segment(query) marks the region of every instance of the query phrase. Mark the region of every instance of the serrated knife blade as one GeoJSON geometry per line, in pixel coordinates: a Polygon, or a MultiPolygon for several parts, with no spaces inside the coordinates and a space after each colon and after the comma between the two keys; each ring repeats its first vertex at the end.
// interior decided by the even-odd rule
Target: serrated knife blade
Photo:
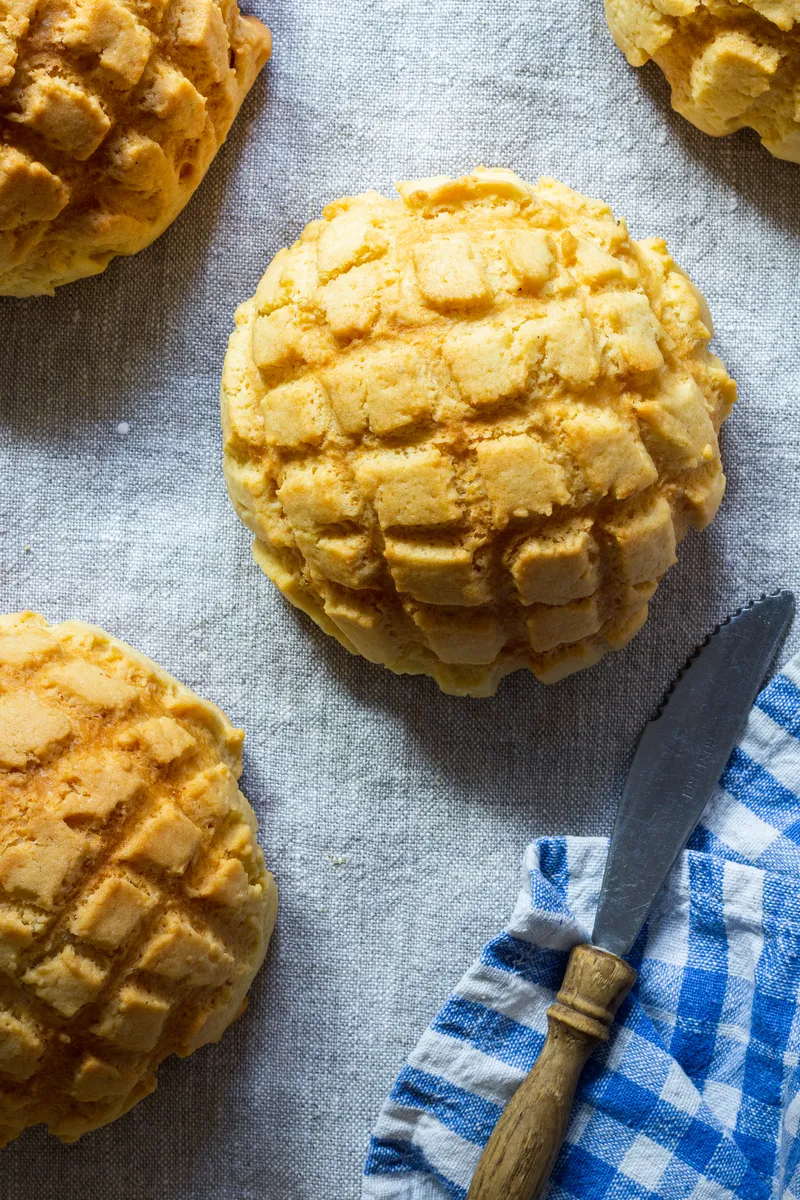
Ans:
{"type": "Polygon", "coordinates": [[[783,589],[752,603],[717,628],[690,660],[668,694],[658,715],[645,728],[627,778],[613,829],[591,944],[623,957],[630,950],[667,875],[701,817],[746,722],[747,717],[796,608],[793,595],[783,589]]]}

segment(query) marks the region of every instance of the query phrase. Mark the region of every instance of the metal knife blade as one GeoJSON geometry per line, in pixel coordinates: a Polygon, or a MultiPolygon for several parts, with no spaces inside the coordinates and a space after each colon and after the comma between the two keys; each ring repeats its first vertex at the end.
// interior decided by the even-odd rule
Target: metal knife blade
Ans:
{"type": "Polygon", "coordinates": [[[630,950],[667,875],[700,818],[742,730],[778,646],[795,613],[793,593],[782,590],[754,602],[717,627],[679,675],[657,716],[647,725],[639,743],[617,811],[592,938],[593,945],[623,957],[630,950]]]}

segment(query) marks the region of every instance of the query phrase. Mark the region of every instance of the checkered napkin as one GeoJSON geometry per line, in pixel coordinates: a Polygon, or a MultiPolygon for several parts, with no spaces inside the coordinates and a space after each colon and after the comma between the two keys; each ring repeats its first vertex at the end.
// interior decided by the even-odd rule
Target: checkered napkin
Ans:
{"type": "MultiPolygon", "coordinates": [[[[584,1070],[565,1142],[551,1178],[548,1200],[731,1200],[800,1199],[800,723],[800,655],[761,694],[702,821],[661,892],[629,957],[640,978],[613,1025],[608,1045],[595,1053],[584,1070]]],[[[369,1149],[363,1183],[363,1200],[440,1200],[464,1197],[482,1150],[505,1104],[537,1057],[544,1041],[547,1009],[561,983],[570,947],[587,939],[593,923],[607,848],[605,839],[547,838],[530,845],[525,856],[525,883],[508,928],[486,946],[412,1052],[380,1114],[369,1149]]]]}

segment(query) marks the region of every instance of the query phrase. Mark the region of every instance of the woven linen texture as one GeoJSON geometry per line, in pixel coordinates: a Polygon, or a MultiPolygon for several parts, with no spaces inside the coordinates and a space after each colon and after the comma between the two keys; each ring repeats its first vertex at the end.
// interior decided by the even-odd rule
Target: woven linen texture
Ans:
{"type": "MultiPolygon", "coordinates": [[[[732,754],[714,797],[657,899],[628,959],[640,974],[612,1029],[609,1042],[592,1056],[582,1076],[565,1142],[551,1177],[550,1200],[712,1200],[790,1200],[800,1194],[800,1140],[796,1139],[800,1110],[800,959],[798,955],[800,818],[800,658],[796,658],[758,697],[741,743],[732,754]]],[[[378,1120],[365,1168],[364,1200],[408,1200],[421,1196],[463,1200],[482,1150],[504,1106],[541,1051],[546,1031],[546,1010],[560,987],[570,948],[590,936],[607,846],[606,838],[541,838],[526,850],[524,885],[509,927],[487,945],[434,1020],[400,1074],[378,1120]]]]}
{"type": "Polygon", "coordinates": [[[157,1092],[124,1119],[66,1149],[36,1129],[3,1152],[0,1187],[5,1200],[357,1200],[369,1130],[398,1070],[462,970],[506,921],[522,848],[538,835],[606,835],[633,746],[670,680],[709,627],[752,595],[780,584],[800,590],[800,405],[797,267],[800,239],[799,168],[773,160],[750,133],[716,143],[673,114],[659,69],[632,70],[610,40],[599,0],[498,0],[486,6],[448,0],[242,0],[273,31],[275,49],[205,180],[179,219],[150,249],[50,298],[0,301],[0,596],[4,612],[32,606],[54,621],[74,616],[93,621],[138,647],[223,709],[247,731],[243,789],[259,815],[267,864],[276,872],[281,899],[276,937],[245,1014],[218,1046],[164,1065],[157,1092]],[[529,180],[544,172],[612,204],[637,238],[660,234],[707,297],[718,327],[714,346],[740,384],[741,397],[721,437],[729,490],[712,528],[686,539],[637,640],[606,663],[550,689],[520,675],[505,681],[493,701],[441,697],[434,686],[351,658],[287,605],[251,561],[248,538],[226,496],[222,479],[217,387],[235,305],[252,294],[270,257],[336,196],[439,172],[458,175],[481,162],[512,167],[529,180]]]}

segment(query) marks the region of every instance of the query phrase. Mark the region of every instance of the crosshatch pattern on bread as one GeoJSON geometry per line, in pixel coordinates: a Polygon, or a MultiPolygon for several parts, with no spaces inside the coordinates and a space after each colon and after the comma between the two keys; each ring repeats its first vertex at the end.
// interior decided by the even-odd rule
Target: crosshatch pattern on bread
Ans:
{"type": "Polygon", "coordinates": [[[441,177],[400,184],[394,202],[372,192],[331,204],[291,248],[278,252],[252,298],[238,308],[221,381],[225,474],[235,509],[255,536],[255,559],[286,596],[349,649],[399,672],[430,673],[445,691],[488,696],[505,673],[527,666],[543,681],[555,681],[625,644],[647,619],[647,604],[689,525],[702,529],[713,518],[725,488],[716,433],[735,399],[735,385],[708,346],[713,329],[705,302],[659,240],[633,241],[607,207],[546,178],[531,187],[510,171],[480,169],[458,180],[441,177]]]}
{"type": "Polygon", "coordinates": [[[71,621],[52,627],[32,612],[0,618],[0,1146],[42,1121],[62,1141],[71,1141],[121,1115],[155,1089],[158,1063],[169,1054],[186,1055],[219,1037],[244,1008],[248,988],[265,955],[276,912],[276,890],[256,840],[256,816],[237,787],[243,736],[214,705],[198,697],[144,657],[94,626],[71,621]]]}
{"type": "Polygon", "coordinates": [[[52,292],[56,286],[102,271],[115,254],[132,254],[150,244],[173,220],[199,184],[271,48],[270,33],[257,19],[242,16],[233,0],[19,0],[0,0],[0,294],[23,296],[52,292]]]}
{"type": "Polygon", "coordinates": [[[800,163],[800,5],[797,0],[605,0],[606,14],[613,38],[632,66],[641,66],[652,58],[661,67],[672,88],[672,106],[699,129],[713,136],[723,136],[749,126],[758,132],[765,147],[776,157],[800,163]]]}

